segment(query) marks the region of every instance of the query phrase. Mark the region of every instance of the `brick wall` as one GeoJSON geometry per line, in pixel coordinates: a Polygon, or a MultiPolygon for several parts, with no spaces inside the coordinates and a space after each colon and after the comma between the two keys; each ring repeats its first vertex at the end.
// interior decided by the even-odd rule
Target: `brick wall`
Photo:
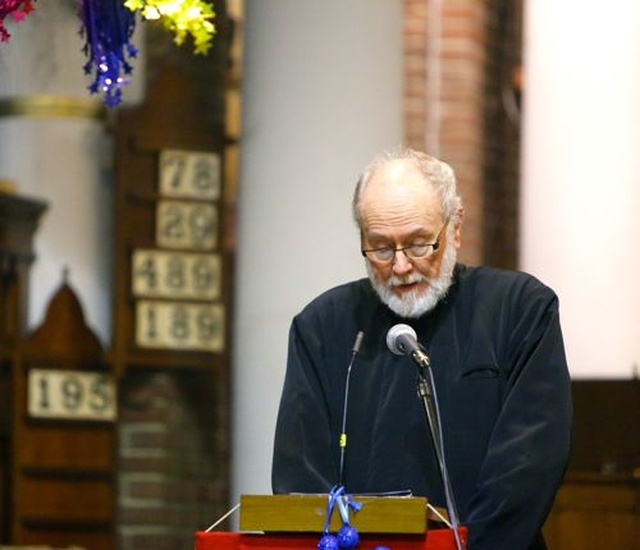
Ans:
{"type": "Polygon", "coordinates": [[[518,121],[510,118],[505,99],[511,91],[511,73],[520,56],[519,0],[443,0],[439,2],[424,0],[404,0],[404,61],[405,65],[404,98],[405,141],[413,147],[424,149],[450,163],[455,168],[466,213],[463,236],[464,244],[460,256],[462,261],[473,264],[485,263],[505,267],[517,267],[517,229],[519,134],[518,121]]]}
{"type": "Polygon", "coordinates": [[[191,550],[193,546],[193,533],[210,525],[226,511],[227,493],[226,450],[215,436],[223,431],[219,425],[221,406],[226,411],[227,403],[216,403],[217,392],[210,373],[179,371],[152,371],[142,370],[128,373],[123,382],[121,390],[118,455],[119,470],[118,489],[118,547],[122,550],[138,550],[146,548],[157,550],[191,550]]]}
{"type": "Polygon", "coordinates": [[[487,77],[485,85],[484,120],[484,144],[485,156],[482,189],[485,198],[483,209],[483,227],[484,235],[482,256],[485,263],[510,268],[518,268],[519,216],[519,200],[520,124],[519,113],[520,93],[516,77],[521,61],[521,25],[522,21],[521,0],[491,0],[488,4],[491,9],[486,20],[487,38],[487,77]]]}
{"type": "Polygon", "coordinates": [[[417,149],[425,148],[426,118],[426,67],[427,35],[426,31],[427,19],[427,2],[423,0],[404,0],[403,25],[403,42],[404,76],[403,88],[404,104],[403,109],[404,131],[404,138],[407,145],[417,149]]]}

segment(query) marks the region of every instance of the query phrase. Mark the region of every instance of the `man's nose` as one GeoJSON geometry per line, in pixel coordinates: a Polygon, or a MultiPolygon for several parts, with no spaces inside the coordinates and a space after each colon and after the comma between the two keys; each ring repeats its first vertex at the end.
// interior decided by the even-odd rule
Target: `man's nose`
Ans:
{"type": "Polygon", "coordinates": [[[396,250],[393,262],[392,267],[394,274],[400,275],[405,274],[409,272],[413,269],[413,264],[408,258],[403,250],[396,250]]]}

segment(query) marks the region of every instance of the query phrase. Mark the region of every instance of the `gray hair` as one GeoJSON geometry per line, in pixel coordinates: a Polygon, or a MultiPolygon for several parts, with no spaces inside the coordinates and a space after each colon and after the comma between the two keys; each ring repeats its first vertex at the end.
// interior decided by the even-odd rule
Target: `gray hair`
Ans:
{"type": "Polygon", "coordinates": [[[420,170],[424,176],[425,182],[433,187],[440,197],[442,210],[445,219],[452,221],[454,226],[462,221],[460,214],[462,206],[462,202],[456,191],[456,180],[454,172],[450,165],[423,152],[404,147],[395,149],[378,154],[365,169],[358,180],[354,193],[352,204],[352,210],[355,222],[361,228],[361,222],[360,203],[362,194],[377,170],[382,166],[391,161],[404,160],[413,162],[420,170]]]}

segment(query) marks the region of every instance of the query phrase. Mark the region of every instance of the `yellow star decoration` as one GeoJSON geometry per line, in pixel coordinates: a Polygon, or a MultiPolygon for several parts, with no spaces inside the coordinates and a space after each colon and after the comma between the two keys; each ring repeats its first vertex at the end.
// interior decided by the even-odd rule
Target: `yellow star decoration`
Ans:
{"type": "Polygon", "coordinates": [[[194,43],[194,53],[199,54],[207,54],[211,46],[211,42],[216,30],[214,24],[210,21],[215,15],[212,5],[201,0],[125,0],[124,5],[133,12],[139,11],[144,19],[161,19],[165,28],[174,33],[174,41],[178,46],[182,45],[188,34],[192,36],[194,43]]]}

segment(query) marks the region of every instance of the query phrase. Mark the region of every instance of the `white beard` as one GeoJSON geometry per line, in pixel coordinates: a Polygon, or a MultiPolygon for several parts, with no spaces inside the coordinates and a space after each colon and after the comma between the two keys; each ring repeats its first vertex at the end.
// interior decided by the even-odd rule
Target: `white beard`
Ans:
{"type": "Polygon", "coordinates": [[[447,241],[441,262],[439,275],[434,279],[430,281],[421,273],[415,272],[408,276],[403,278],[392,275],[386,282],[378,282],[370,262],[366,261],[367,272],[372,285],[382,301],[396,314],[404,318],[417,318],[432,310],[446,294],[451,284],[453,273],[457,259],[457,249],[447,241]],[[415,289],[398,296],[392,292],[392,288],[401,284],[408,284],[424,282],[428,284],[427,290],[415,289]]]}

